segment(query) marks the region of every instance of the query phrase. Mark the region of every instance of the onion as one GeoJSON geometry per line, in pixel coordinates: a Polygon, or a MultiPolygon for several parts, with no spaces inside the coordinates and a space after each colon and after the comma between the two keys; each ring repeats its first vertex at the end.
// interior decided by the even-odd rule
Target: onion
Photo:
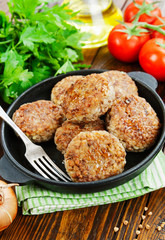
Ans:
{"type": "Polygon", "coordinates": [[[0,231],[4,230],[6,228],[12,223],[17,214],[18,209],[17,200],[16,196],[12,188],[10,187],[15,186],[19,184],[8,184],[1,180],[0,181],[0,231]]]}

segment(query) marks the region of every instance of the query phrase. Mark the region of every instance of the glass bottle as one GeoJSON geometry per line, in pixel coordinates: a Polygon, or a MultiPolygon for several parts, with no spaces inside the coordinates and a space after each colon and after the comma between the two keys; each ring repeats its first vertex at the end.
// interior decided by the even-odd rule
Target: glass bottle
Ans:
{"type": "Polygon", "coordinates": [[[69,3],[68,8],[72,9],[75,12],[79,11],[76,15],[75,19],[81,21],[81,23],[76,23],[75,26],[81,30],[83,32],[85,32],[90,33],[90,37],[82,43],[84,43],[84,48],[90,48],[99,47],[107,44],[107,40],[109,33],[112,29],[114,26],[118,24],[117,20],[123,21],[122,14],[122,13],[120,9],[116,7],[112,0],[64,0],[64,3],[69,3]]]}

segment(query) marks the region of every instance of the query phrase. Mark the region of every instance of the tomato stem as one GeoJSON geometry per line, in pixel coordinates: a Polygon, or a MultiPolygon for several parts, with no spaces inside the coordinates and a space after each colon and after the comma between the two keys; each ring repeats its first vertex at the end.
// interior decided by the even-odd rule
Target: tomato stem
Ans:
{"type": "Polygon", "coordinates": [[[142,2],[142,4],[135,3],[137,2],[135,0],[133,1],[135,6],[139,9],[138,13],[137,13],[133,22],[136,23],[137,23],[141,15],[144,14],[150,15],[152,11],[156,8],[155,3],[157,3],[160,1],[157,1],[149,3],[145,1],[142,2]]]}
{"type": "Polygon", "coordinates": [[[164,35],[165,35],[165,30],[161,29],[163,28],[160,28],[165,26],[164,24],[162,25],[154,25],[144,22],[139,22],[135,24],[138,26],[139,26],[150,29],[155,30],[160,33],[164,35]]]}
{"type": "Polygon", "coordinates": [[[128,39],[132,37],[130,36],[141,36],[142,33],[149,33],[149,30],[148,30],[144,28],[139,27],[138,24],[131,24],[131,25],[128,23],[123,22],[119,21],[118,22],[126,28],[122,29],[118,29],[115,31],[126,33],[128,34],[128,39]]]}
{"type": "Polygon", "coordinates": [[[165,35],[165,30],[161,28],[164,27],[165,27],[165,23],[164,23],[160,25],[153,25],[146,22],[132,22],[132,24],[130,27],[127,22],[118,21],[119,23],[125,27],[125,29],[119,30],[115,30],[118,31],[127,33],[130,37],[134,35],[139,36],[137,35],[141,35],[139,34],[143,32],[149,32],[149,29],[154,30],[155,30],[163,35],[165,35]],[[137,28],[140,27],[142,28],[137,28]],[[148,28],[148,31],[147,30],[148,28]]]}

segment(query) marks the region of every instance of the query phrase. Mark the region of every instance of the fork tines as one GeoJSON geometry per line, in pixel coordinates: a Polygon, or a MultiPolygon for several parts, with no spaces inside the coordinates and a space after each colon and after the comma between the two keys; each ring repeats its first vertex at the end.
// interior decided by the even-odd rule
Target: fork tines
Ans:
{"type": "Polygon", "coordinates": [[[70,181],[70,178],[59,168],[58,167],[47,155],[47,157],[43,156],[41,157],[43,158],[40,158],[34,161],[36,165],[38,165],[39,168],[40,166],[40,173],[42,170],[42,176],[43,174],[47,176],[47,178],[50,178],[51,176],[52,179],[59,180],[59,178],[67,182],[68,181],[70,181]]]}
{"type": "MultiPolygon", "coordinates": [[[[59,181],[60,179],[66,182],[71,181],[71,179],[53,162],[41,147],[37,146],[37,148],[35,145],[35,148],[31,149],[31,151],[26,151],[25,155],[27,159],[38,172],[39,173],[44,177],[48,179],[53,179],[59,181]]],[[[34,147],[34,143],[33,146],[34,147]]]]}

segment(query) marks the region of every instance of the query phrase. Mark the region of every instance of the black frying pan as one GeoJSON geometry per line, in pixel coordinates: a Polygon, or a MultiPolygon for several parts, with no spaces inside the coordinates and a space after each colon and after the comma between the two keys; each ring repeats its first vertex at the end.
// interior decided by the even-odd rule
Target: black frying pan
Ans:
{"type": "MultiPolygon", "coordinates": [[[[131,72],[129,74],[134,80],[138,88],[139,95],[145,98],[151,105],[157,113],[162,125],[160,134],[154,146],[145,152],[137,153],[127,153],[127,161],[124,172],[116,176],[111,177],[98,181],[81,183],[56,181],[47,179],[39,175],[28,162],[24,156],[25,147],[22,141],[16,136],[14,132],[6,123],[2,122],[1,134],[2,144],[4,151],[4,155],[0,161],[0,175],[6,180],[12,182],[16,182],[20,184],[26,184],[30,182],[38,184],[55,191],[76,193],[91,192],[95,192],[112,188],[122,184],[139,175],[152,161],[164,144],[165,138],[165,110],[164,103],[156,92],[157,82],[151,75],[141,72],[131,72]]],[[[100,73],[106,70],[84,70],[80,71],[77,71],[61,75],[47,79],[35,85],[26,91],[19,97],[16,100],[9,108],[7,112],[10,117],[22,104],[42,99],[50,100],[50,94],[54,85],[63,78],[69,75],[85,75],[93,73],[100,73]]],[[[54,140],[41,144],[47,153],[63,171],[65,171],[64,166],[62,163],[63,155],[57,150],[53,141],[54,140]]]]}

